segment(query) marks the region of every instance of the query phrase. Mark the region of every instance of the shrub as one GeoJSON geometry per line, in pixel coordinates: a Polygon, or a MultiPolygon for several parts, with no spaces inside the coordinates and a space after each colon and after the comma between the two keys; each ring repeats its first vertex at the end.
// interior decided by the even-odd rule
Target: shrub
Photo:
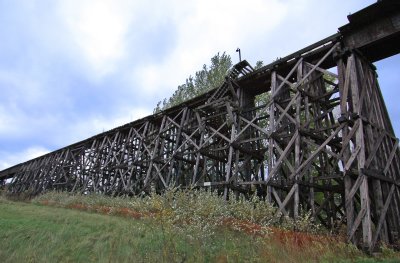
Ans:
{"type": "Polygon", "coordinates": [[[33,199],[32,201],[38,203],[44,203],[62,207],[71,207],[76,206],[83,207],[88,210],[95,210],[101,207],[108,207],[107,212],[113,214],[117,208],[126,208],[138,213],[152,217],[166,228],[170,228],[174,231],[182,231],[203,233],[201,235],[212,235],[217,228],[226,224],[229,220],[229,225],[241,230],[245,227],[250,232],[249,228],[257,234],[264,234],[268,232],[268,227],[273,226],[291,230],[313,232],[318,232],[319,226],[313,222],[310,212],[303,211],[300,217],[295,219],[288,217],[276,217],[277,208],[259,198],[256,194],[247,200],[243,197],[226,201],[215,191],[208,191],[204,189],[195,190],[191,189],[181,190],[183,189],[174,188],[165,191],[163,194],[152,193],[146,196],[122,197],[111,197],[99,194],[81,194],[61,192],[48,192],[33,199]],[[259,227],[251,227],[251,224],[255,224],[259,227]]]}

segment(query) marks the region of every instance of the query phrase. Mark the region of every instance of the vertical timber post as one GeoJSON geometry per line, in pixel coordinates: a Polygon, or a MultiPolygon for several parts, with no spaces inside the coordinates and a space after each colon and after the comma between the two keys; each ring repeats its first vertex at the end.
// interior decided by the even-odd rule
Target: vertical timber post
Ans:
{"type": "Polygon", "coordinates": [[[347,225],[347,232],[348,240],[360,246],[364,249],[373,252],[378,240],[391,243],[398,239],[397,234],[399,221],[398,196],[394,195],[395,183],[399,178],[399,169],[398,165],[399,155],[398,141],[394,135],[376,79],[375,68],[357,50],[342,52],[337,61],[338,68],[341,116],[339,121],[345,123],[342,133],[342,146],[341,155],[343,168],[345,191],[345,206],[347,225]],[[394,229],[394,235],[389,229],[394,229]]]}

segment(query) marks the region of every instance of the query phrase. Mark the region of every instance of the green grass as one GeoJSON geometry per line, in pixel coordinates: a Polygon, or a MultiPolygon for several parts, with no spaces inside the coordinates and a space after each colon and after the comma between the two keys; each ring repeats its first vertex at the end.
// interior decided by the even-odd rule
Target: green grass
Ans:
{"type": "MultiPolygon", "coordinates": [[[[265,207],[258,200],[225,203],[212,193],[198,192],[170,192],[160,196],[156,195],[146,198],[115,198],[97,195],[86,196],[51,192],[28,202],[14,202],[0,196],[0,262],[400,262],[400,254],[385,248],[379,257],[368,257],[353,246],[344,243],[334,238],[306,233],[279,230],[276,235],[269,231],[266,236],[254,236],[243,231],[237,231],[235,226],[218,223],[224,217],[232,218],[238,222],[249,222],[249,225],[256,223],[266,227],[277,227],[278,222],[272,222],[264,215],[275,211],[270,207],[265,207]],[[141,219],[134,219],[130,217],[123,217],[117,208],[128,208],[149,215],[141,219]],[[82,211],[64,208],[80,205],[89,211],[82,211]],[[109,215],[99,214],[105,212],[98,207],[109,207],[109,215]],[[298,244],[298,240],[304,240],[304,244],[298,244]],[[282,233],[285,237],[282,243],[282,233]]],[[[304,217],[304,230],[315,226],[304,217]]],[[[283,227],[287,229],[291,225],[284,221],[283,227]]]]}
{"type": "Polygon", "coordinates": [[[219,231],[218,235],[212,237],[198,238],[192,237],[189,232],[185,235],[165,229],[153,220],[138,220],[78,211],[68,209],[42,206],[28,203],[6,202],[2,201],[0,205],[0,257],[2,262],[184,262],[203,262],[216,261],[220,259],[228,259],[233,262],[252,261],[260,261],[260,243],[254,242],[254,238],[242,233],[226,230],[219,231]]]}

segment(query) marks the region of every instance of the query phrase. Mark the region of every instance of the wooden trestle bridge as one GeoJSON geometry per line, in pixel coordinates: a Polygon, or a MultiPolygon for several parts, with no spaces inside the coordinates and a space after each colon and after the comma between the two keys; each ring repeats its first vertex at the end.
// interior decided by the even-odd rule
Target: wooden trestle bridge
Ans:
{"type": "Polygon", "coordinates": [[[399,242],[400,226],[400,154],[398,140],[395,136],[378,83],[373,62],[400,53],[400,7],[395,1],[380,1],[348,17],[350,22],[339,29],[338,33],[255,71],[246,61],[239,62],[229,71],[223,84],[216,89],[182,104],[17,165],[0,172],[0,180],[13,179],[7,188],[12,193],[28,192],[35,194],[52,189],[85,193],[92,192],[113,195],[146,193],[152,188],[160,192],[169,187],[205,187],[218,190],[226,199],[241,194],[248,196],[254,192],[277,206],[282,214],[297,217],[300,208],[312,211],[313,216],[327,228],[338,228],[343,224],[347,225],[347,234],[350,241],[372,251],[379,241],[394,244],[399,242]],[[255,103],[255,97],[262,94],[267,98],[264,104],[255,103]]]}

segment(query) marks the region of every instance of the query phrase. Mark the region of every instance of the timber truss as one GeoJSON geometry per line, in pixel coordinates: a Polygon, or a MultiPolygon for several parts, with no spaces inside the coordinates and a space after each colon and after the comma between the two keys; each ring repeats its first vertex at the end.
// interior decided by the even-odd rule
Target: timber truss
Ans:
{"type": "MultiPolygon", "coordinates": [[[[225,82],[218,88],[185,103],[156,114],[114,129],[0,172],[0,179],[13,178],[8,188],[11,193],[29,192],[35,194],[50,190],[58,190],[86,193],[101,193],[109,195],[135,195],[149,192],[151,188],[159,192],[171,187],[192,188],[204,187],[217,190],[227,199],[242,195],[248,196],[254,193],[279,207],[277,215],[298,216],[302,209],[311,211],[316,220],[330,229],[337,229],[345,223],[349,241],[373,250],[378,242],[395,243],[399,241],[400,221],[400,150],[380,90],[375,69],[371,62],[388,55],[375,52],[371,46],[351,45],[351,37],[361,31],[353,30],[350,23],[339,33],[255,71],[246,61],[239,62],[228,72],[225,82]]],[[[397,26],[394,36],[399,37],[397,26]]],[[[384,3],[376,3],[374,9],[384,3]]],[[[392,16],[399,17],[399,11],[392,16]]],[[[359,12],[369,12],[368,8],[359,12]]]]}

